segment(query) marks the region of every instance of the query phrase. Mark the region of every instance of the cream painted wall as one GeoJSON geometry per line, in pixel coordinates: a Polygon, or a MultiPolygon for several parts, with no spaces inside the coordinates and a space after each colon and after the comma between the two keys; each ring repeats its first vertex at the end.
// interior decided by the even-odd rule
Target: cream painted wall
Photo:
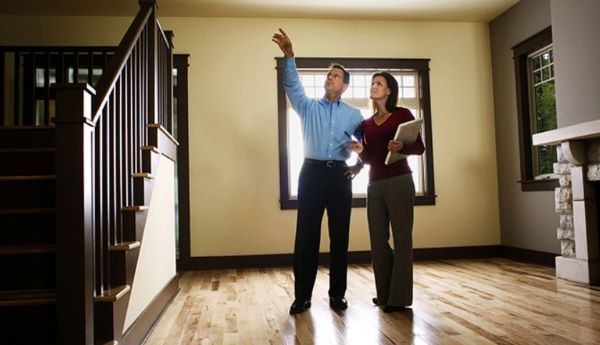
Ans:
{"type": "MultiPolygon", "coordinates": [[[[163,21],[165,27],[174,28],[176,50],[190,53],[190,139],[192,256],[240,255],[290,253],[293,249],[296,212],[279,210],[276,77],[274,57],[282,54],[269,39],[278,26],[283,26],[292,38],[297,56],[392,57],[431,57],[431,84],[437,205],[417,207],[414,234],[415,247],[443,247],[499,244],[500,240],[489,42],[487,25],[470,23],[409,23],[364,21],[241,19],[206,18],[198,19],[167,19],[163,21]]],[[[365,209],[357,208],[352,213],[350,250],[369,250],[365,209]]],[[[320,250],[327,251],[328,245],[325,226],[320,250]]]]}
{"type": "MultiPolygon", "coordinates": [[[[191,256],[216,256],[291,253],[293,248],[296,212],[279,210],[276,77],[274,57],[282,55],[269,38],[279,26],[284,27],[294,41],[296,55],[306,57],[330,56],[368,57],[430,58],[434,159],[437,202],[436,206],[420,206],[415,209],[414,244],[415,248],[490,245],[500,244],[497,179],[489,37],[487,24],[479,23],[344,21],[295,19],[203,18],[162,18],[163,27],[175,31],[175,52],[191,54],[189,76],[190,146],[191,256]]],[[[0,44],[38,42],[70,44],[85,42],[86,36],[111,45],[101,36],[107,34],[118,39],[129,21],[122,18],[30,18],[27,32],[18,33],[18,38],[0,36],[0,44]],[[64,26],[74,21],[95,23],[103,29],[65,30],[64,26]],[[62,26],[62,28],[45,28],[49,24],[62,26]],[[76,32],[80,35],[70,38],[76,32]]],[[[355,208],[352,214],[350,250],[369,250],[365,208],[355,208]]],[[[0,18],[0,32],[13,31],[23,19],[9,16],[0,18]]],[[[324,226],[321,250],[327,252],[328,242],[324,226]]]]}

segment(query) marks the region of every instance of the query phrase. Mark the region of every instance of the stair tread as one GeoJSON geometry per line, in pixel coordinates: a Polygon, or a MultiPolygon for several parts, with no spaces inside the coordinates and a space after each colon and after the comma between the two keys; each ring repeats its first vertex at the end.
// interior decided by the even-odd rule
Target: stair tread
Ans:
{"type": "Polygon", "coordinates": [[[140,247],[141,243],[138,241],[129,241],[131,242],[127,242],[117,243],[115,244],[110,246],[109,249],[111,251],[123,251],[130,250],[135,248],[140,247]]]}
{"type": "Polygon", "coordinates": [[[131,206],[126,206],[122,207],[122,211],[139,211],[148,210],[149,208],[148,206],[142,205],[133,205],[131,206]]]}
{"type": "Polygon", "coordinates": [[[140,178],[155,179],[155,175],[154,175],[150,173],[142,172],[140,173],[134,173],[132,176],[135,178],[140,178]]]}
{"type": "Polygon", "coordinates": [[[113,302],[118,300],[128,293],[131,289],[129,285],[121,285],[123,286],[116,287],[109,290],[104,291],[104,293],[95,297],[95,301],[98,302],[113,302]]]}
{"type": "Polygon", "coordinates": [[[42,180],[54,180],[56,179],[56,175],[31,175],[27,176],[0,176],[0,181],[23,181],[42,180]]]}
{"type": "Polygon", "coordinates": [[[53,129],[57,128],[53,125],[47,125],[45,126],[0,126],[0,130],[43,130],[53,129]]]}
{"type": "Polygon", "coordinates": [[[56,302],[56,294],[55,290],[47,289],[42,290],[24,290],[4,291],[0,291],[0,306],[18,306],[29,305],[50,304],[56,302]]]}
{"type": "Polygon", "coordinates": [[[56,244],[45,244],[43,245],[31,245],[9,246],[0,246],[0,255],[26,254],[52,253],[56,251],[56,244]]]}
{"type": "Polygon", "coordinates": [[[163,132],[174,144],[178,146],[180,145],[178,141],[173,137],[171,133],[170,133],[160,124],[148,124],[148,127],[151,128],[155,128],[163,132]]]}
{"type": "Polygon", "coordinates": [[[56,209],[54,208],[24,208],[20,209],[0,209],[0,215],[7,214],[39,214],[56,213],[56,209]]]}
{"type": "Polygon", "coordinates": [[[151,151],[155,153],[159,154],[161,153],[156,146],[152,145],[148,145],[150,146],[142,146],[142,150],[145,151],[151,151]]]}
{"type": "Polygon", "coordinates": [[[27,131],[29,132],[34,131],[45,132],[50,131],[54,131],[56,130],[56,126],[0,126],[0,131],[27,131]]]}
{"type": "Polygon", "coordinates": [[[10,300],[25,299],[47,297],[55,297],[57,292],[53,289],[33,289],[31,290],[8,290],[0,291],[0,301],[10,300]]]}
{"type": "Polygon", "coordinates": [[[55,148],[41,147],[35,147],[33,148],[0,148],[0,153],[6,153],[4,152],[14,153],[37,152],[55,152],[56,150],[55,148]]]}

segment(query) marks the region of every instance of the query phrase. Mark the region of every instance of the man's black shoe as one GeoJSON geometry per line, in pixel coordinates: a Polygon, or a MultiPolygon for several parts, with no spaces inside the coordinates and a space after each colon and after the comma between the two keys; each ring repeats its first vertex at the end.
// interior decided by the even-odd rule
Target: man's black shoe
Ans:
{"type": "Polygon", "coordinates": [[[294,300],[290,308],[289,314],[293,314],[292,315],[304,312],[307,309],[311,307],[311,301],[309,300],[294,300]]]}
{"type": "Polygon", "coordinates": [[[372,301],[374,305],[378,305],[378,301],[376,297],[375,297],[371,299],[373,300],[372,301]]]}
{"type": "Polygon", "coordinates": [[[329,303],[331,308],[335,310],[343,310],[347,309],[348,305],[347,300],[343,297],[330,297],[329,303]]]}

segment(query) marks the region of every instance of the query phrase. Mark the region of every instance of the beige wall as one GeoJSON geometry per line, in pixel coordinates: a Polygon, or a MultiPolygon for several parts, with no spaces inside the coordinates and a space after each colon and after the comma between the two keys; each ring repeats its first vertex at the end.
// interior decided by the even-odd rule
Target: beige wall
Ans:
{"type": "MultiPolygon", "coordinates": [[[[437,202],[436,206],[418,206],[415,211],[414,244],[416,248],[500,244],[500,238],[490,51],[487,23],[441,23],[228,18],[163,18],[163,27],[174,30],[175,52],[190,54],[190,179],[192,256],[211,256],[292,253],[296,212],[279,210],[276,77],[274,57],[282,55],[269,39],[278,26],[284,27],[292,38],[297,56],[313,56],[430,58],[434,156],[437,202]]],[[[125,31],[122,18],[109,18],[96,29],[71,30],[45,28],[42,24],[66,25],[75,19],[63,17],[58,19],[28,18],[30,28],[18,38],[0,36],[0,43],[55,43],[72,44],[84,42],[86,37],[98,39],[94,44],[114,44],[101,37],[125,31]],[[67,38],[78,31],[81,37],[67,38]]],[[[369,250],[365,208],[355,208],[352,215],[350,250],[369,250]]],[[[0,17],[0,32],[11,31],[24,19],[15,17],[0,17]]],[[[97,23],[103,19],[85,18],[77,21],[97,23]]],[[[327,251],[326,231],[324,231],[321,249],[327,251]]]]}

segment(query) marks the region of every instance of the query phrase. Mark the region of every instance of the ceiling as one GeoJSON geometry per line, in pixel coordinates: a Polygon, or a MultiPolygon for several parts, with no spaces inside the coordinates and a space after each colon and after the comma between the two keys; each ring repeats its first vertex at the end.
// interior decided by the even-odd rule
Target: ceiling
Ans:
{"type": "MultiPolygon", "coordinates": [[[[520,0],[158,0],[158,16],[211,17],[243,17],[361,19],[401,20],[418,21],[450,21],[489,22],[520,0]]],[[[134,16],[139,6],[137,0],[1,0],[0,5],[0,14],[37,15],[120,16],[134,16]]]]}

